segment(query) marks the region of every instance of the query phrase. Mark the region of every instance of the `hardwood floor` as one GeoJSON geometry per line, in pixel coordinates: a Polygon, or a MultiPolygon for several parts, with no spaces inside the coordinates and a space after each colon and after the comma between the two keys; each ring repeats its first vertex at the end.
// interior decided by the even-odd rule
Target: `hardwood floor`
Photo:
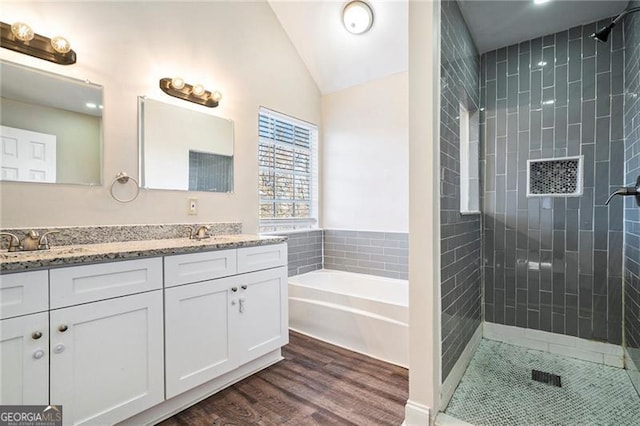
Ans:
{"type": "Polygon", "coordinates": [[[404,406],[408,397],[408,373],[406,369],[328,344],[294,332],[290,332],[290,343],[283,348],[284,360],[218,393],[161,423],[162,426],[188,425],[296,425],[400,425],[404,417],[404,406]]]}

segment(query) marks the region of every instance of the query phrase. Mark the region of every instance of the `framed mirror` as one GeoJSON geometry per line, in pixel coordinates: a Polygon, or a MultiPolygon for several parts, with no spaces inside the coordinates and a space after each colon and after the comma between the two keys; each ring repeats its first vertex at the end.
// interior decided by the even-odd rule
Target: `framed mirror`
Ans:
{"type": "Polygon", "coordinates": [[[140,181],[142,187],[153,189],[217,192],[233,192],[233,174],[234,128],[232,121],[209,114],[169,104],[139,96],[138,108],[139,116],[139,137],[140,181]]]}
{"type": "Polygon", "coordinates": [[[101,86],[6,61],[0,59],[0,131],[1,135],[0,166],[0,180],[7,181],[70,184],[100,185],[102,181],[102,134],[103,90],[101,86]]]}

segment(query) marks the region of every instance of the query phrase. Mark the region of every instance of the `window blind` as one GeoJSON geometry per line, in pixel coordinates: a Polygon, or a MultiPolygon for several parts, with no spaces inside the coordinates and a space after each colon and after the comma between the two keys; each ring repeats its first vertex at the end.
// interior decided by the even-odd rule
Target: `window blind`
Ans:
{"type": "Polygon", "coordinates": [[[291,229],[309,226],[315,222],[317,197],[317,183],[316,150],[317,128],[313,125],[261,107],[259,115],[259,186],[261,231],[284,229],[291,229]]]}

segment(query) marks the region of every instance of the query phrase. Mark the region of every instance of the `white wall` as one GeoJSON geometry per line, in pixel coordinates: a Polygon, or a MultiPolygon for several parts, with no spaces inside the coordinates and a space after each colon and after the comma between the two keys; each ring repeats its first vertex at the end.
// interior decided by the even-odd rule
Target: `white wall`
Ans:
{"type": "Polygon", "coordinates": [[[408,98],[408,72],[403,72],[323,96],[323,130],[321,163],[322,175],[322,228],[337,229],[402,232],[408,232],[409,187],[408,98]]]}
{"type": "Polygon", "coordinates": [[[25,21],[38,33],[49,36],[60,34],[68,38],[78,57],[77,64],[62,66],[0,48],[0,58],[80,79],[86,79],[104,86],[104,174],[102,186],[88,186],[6,183],[0,184],[0,227],[22,227],[109,224],[202,222],[234,220],[242,221],[246,232],[257,232],[258,215],[257,174],[257,119],[259,106],[265,106],[313,123],[321,123],[321,98],[316,85],[266,2],[52,2],[2,1],[3,22],[25,21]],[[235,126],[235,194],[195,193],[177,191],[143,190],[138,199],[129,204],[116,203],[109,195],[109,187],[116,173],[123,170],[136,177],[138,172],[137,137],[137,96],[145,95],[188,108],[203,108],[165,95],[159,88],[159,78],[181,75],[189,83],[201,82],[207,89],[219,89],[224,95],[220,106],[210,113],[234,120],[235,126]],[[187,198],[194,195],[199,198],[199,216],[187,216],[187,198]]]}

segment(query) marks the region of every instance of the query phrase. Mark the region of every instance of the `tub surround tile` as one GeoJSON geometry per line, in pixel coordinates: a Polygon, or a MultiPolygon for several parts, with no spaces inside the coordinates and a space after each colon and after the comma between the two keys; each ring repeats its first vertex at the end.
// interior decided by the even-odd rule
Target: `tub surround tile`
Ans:
{"type": "Polygon", "coordinates": [[[0,253],[0,272],[16,272],[46,268],[70,266],[80,264],[97,263],[160,256],[193,253],[197,252],[258,246],[285,242],[288,238],[280,236],[266,236],[236,234],[234,235],[222,235],[200,240],[182,238],[116,242],[55,247],[48,250],[9,253],[5,252],[0,253]]]}
{"type": "Polygon", "coordinates": [[[408,279],[408,234],[404,233],[369,231],[325,229],[323,241],[324,245],[324,268],[399,279],[408,279]]]}
{"type": "Polygon", "coordinates": [[[317,230],[301,231],[281,233],[277,235],[287,236],[288,252],[288,275],[289,277],[323,268],[323,239],[324,231],[319,229],[317,230]]]}
{"type": "MultiPolygon", "coordinates": [[[[238,222],[216,222],[212,223],[201,223],[191,224],[187,223],[171,224],[112,225],[83,226],[75,227],[22,228],[5,229],[1,232],[9,232],[21,238],[30,230],[34,230],[42,234],[47,231],[59,229],[60,233],[48,235],[49,242],[52,247],[85,244],[96,244],[151,240],[187,238],[189,234],[188,228],[195,230],[202,225],[210,226],[209,235],[215,236],[224,235],[234,235],[242,233],[242,224],[238,222]]],[[[3,236],[0,248],[7,250],[8,239],[3,236]]]]}

